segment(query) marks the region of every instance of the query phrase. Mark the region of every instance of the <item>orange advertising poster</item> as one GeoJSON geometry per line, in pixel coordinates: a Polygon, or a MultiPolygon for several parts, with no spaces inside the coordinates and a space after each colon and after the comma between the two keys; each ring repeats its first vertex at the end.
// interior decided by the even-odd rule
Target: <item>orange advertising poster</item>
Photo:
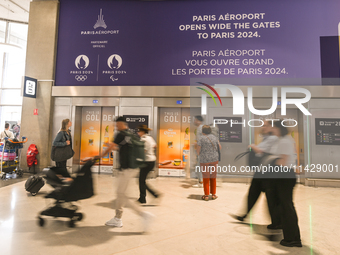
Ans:
{"type": "Polygon", "coordinates": [[[163,164],[162,163],[171,161],[171,163],[166,165],[170,166],[175,164],[179,166],[182,165],[182,154],[181,152],[183,148],[181,144],[181,108],[160,108],[159,133],[159,163],[163,164]]]}
{"type": "MultiPolygon", "coordinates": [[[[101,152],[107,149],[107,143],[111,142],[113,140],[114,134],[115,122],[114,124],[115,115],[114,117],[115,112],[115,108],[113,107],[103,107],[102,109],[102,113],[101,134],[101,152]]],[[[102,165],[112,165],[113,163],[113,154],[111,151],[102,157],[101,162],[102,165]]]]}
{"type": "Polygon", "coordinates": [[[91,157],[99,155],[100,149],[100,143],[101,111],[101,107],[83,107],[82,112],[82,120],[81,143],[81,158],[91,157]]]}
{"type": "Polygon", "coordinates": [[[181,138],[182,158],[182,164],[185,165],[188,163],[190,151],[190,128],[192,117],[191,115],[190,117],[190,108],[184,108],[182,109],[181,124],[181,138]]]}
{"type": "Polygon", "coordinates": [[[159,143],[159,167],[164,168],[183,168],[190,163],[190,159],[191,145],[190,136],[193,142],[194,141],[193,137],[195,137],[194,133],[195,127],[193,121],[195,115],[199,115],[201,109],[197,108],[161,108],[159,118],[160,116],[159,128],[160,126],[159,143]]]}

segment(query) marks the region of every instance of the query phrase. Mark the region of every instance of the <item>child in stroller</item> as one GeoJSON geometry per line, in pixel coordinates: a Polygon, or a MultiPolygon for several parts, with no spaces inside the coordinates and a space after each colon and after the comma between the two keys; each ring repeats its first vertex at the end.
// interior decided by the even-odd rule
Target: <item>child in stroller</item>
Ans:
{"type": "Polygon", "coordinates": [[[91,160],[87,161],[77,173],[75,178],[71,178],[66,169],[58,168],[52,168],[46,172],[46,178],[47,183],[54,187],[53,191],[45,196],[45,198],[51,198],[56,200],[55,204],[40,213],[38,217],[38,224],[43,227],[45,223],[43,216],[61,217],[70,218],[69,227],[75,227],[75,221],[79,221],[83,219],[83,214],[77,212],[77,206],[72,204],[72,202],[92,197],[94,195],[93,188],[93,184],[91,168],[97,160],[91,160]]]}

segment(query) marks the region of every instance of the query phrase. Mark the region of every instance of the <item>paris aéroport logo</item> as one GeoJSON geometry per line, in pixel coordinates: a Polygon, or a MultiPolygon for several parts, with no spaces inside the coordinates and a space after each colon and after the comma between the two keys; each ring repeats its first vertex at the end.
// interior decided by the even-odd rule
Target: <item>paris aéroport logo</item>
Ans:
{"type": "MultiPolygon", "coordinates": [[[[97,11],[96,14],[93,14],[97,16],[96,22],[94,19],[93,22],[93,26],[94,30],[82,30],[81,29],[80,34],[85,36],[90,35],[117,35],[119,34],[119,30],[118,29],[110,30],[107,29],[109,24],[109,27],[112,27],[112,21],[108,20],[107,23],[105,22],[103,13],[103,9],[100,9],[99,12],[99,16],[97,11]]],[[[112,12],[111,15],[110,17],[112,18],[112,12]]]]}
{"type": "Polygon", "coordinates": [[[98,18],[94,26],[94,29],[101,27],[105,29],[107,28],[107,26],[104,20],[104,15],[102,13],[102,9],[100,9],[100,15],[99,13],[98,18]]]}

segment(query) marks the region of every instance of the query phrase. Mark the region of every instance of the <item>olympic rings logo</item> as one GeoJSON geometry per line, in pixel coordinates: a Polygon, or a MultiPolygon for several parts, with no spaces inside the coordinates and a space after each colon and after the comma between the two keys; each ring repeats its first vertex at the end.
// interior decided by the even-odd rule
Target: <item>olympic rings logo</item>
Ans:
{"type": "Polygon", "coordinates": [[[77,81],[85,81],[87,79],[87,75],[76,75],[75,78],[77,81]]]}

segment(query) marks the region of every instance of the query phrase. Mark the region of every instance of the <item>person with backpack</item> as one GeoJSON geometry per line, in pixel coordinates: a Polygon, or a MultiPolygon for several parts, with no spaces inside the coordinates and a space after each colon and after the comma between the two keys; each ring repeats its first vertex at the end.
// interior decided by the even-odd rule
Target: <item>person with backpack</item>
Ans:
{"type": "Polygon", "coordinates": [[[151,129],[149,128],[145,125],[141,125],[138,129],[138,134],[141,138],[142,142],[143,140],[145,144],[145,159],[144,164],[145,165],[140,168],[139,181],[139,185],[140,195],[138,200],[141,204],[145,204],[146,202],[146,190],[147,190],[156,198],[158,198],[160,194],[159,193],[155,191],[146,184],[146,178],[150,171],[152,171],[155,165],[156,158],[155,151],[156,147],[156,143],[154,140],[148,133],[151,129]]]}
{"type": "Polygon", "coordinates": [[[128,130],[128,125],[124,117],[118,117],[116,120],[116,125],[119,132],[115,137],[112,143],[107,144],[107,149],[103,151],[100,157],[104,156],[112,150],[119,150],[119,161],[120,165],[117,182],[118,183],[117,190],[117,197],[115,203],[115,216],[104,224],[113,227],[122,227],[123,225],[122,219],[123,211],[123,207],[129,207],[132,209],[143,218],[144,228],[144,232],[148,230],[150,223],[154,216],[147,212],[142,211],[126,194],[131,179],[137,175],[138,166],[137,162],[143,162],[144,160],[143,155],[136,155],[140,152],[144,153],[144,143],[139,141],[141,140],[128,130]]]}
{"type": "Polygon", "coordinates": [[[1,131],[0,138],[2,143],[3,142],[5,141],[5,137],[7,137],[11,139],[15,138],[14,137],[14,134],[9,130],[10,126],[10,124],[9,123],[5,123],[5,129],[2,133],[1,131]]]}

